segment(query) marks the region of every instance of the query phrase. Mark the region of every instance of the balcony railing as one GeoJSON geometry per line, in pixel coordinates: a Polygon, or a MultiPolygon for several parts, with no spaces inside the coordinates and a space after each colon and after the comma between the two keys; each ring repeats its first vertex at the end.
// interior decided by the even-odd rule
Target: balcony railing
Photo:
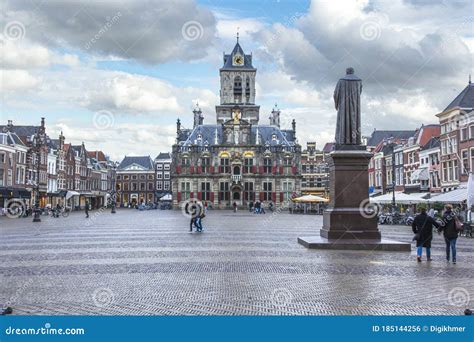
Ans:
{"type": "Polygon", "coordinates": [[[241,181],[242,180],[242,176],[240,175],[232,175],[231,177],[233,182],[237,183],[241,181]]]}

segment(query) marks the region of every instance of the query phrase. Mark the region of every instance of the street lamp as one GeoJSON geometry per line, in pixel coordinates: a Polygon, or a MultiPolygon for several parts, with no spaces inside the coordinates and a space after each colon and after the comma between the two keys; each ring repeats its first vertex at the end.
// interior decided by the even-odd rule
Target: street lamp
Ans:
{"type": "Polygon", "coordinates": [[[395,146],[393,146],[392,155],[392,212],[395,212],[396,205],[395,194],[395,188],[396,184],[395,175],[395,146]]]}
{"type": "Polygon", "coordinates": [[[33,150],[35,151],[36,159],[36,178],[35,195],[35,205],[33,218],[33,222],[41,222],[39,204],[39,197],[40,185],[39,187],[40,179],[40,172],[41,146],[45,143],[45,139],[44,135],[40,134],[38,130],[34,134],[32,144],[33,142],[33,150]]]}
{"type": "Polygon", "coordinates": [[[117,195],[116,188],[116,167],[115,162],[113,166],[112,165],[113,175],[113,186],[111,200],[112,198],[112,206],[111,213],[114,214],[116,213],[116,193],[117,195]]]}

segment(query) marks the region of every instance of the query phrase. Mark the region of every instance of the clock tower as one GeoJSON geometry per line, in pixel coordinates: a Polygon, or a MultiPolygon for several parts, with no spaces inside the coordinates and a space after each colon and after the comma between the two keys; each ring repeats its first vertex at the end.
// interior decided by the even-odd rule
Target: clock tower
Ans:
{"type": "Polygon", "coordinates": [[[247,121],[251,124],[257,124],[259,120],[259,106],[255,105],[255,81],[257,69],[252,66],[252,54],[245,54],[239,43],[239,37],[237,33],[237,41],[231,53],[223,55],[223,67],[219,69],[220,77],[220,105],[216,106],[217,122],[221,124],[229,120],[234,120],[232,113],[235,111],[236,107],[240,109],[241,114],[240,119],[247,121]]]}

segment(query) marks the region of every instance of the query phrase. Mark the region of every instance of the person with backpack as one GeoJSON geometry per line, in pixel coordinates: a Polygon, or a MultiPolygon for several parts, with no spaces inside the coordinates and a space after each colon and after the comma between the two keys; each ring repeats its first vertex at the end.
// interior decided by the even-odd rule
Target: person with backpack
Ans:
{"type": "Polygon", "coordinates": [[[452,260],[453,264],[456,264],[456,243],[459,232],[462,231],[463,224],[459,219],[456,214],[452,209],[453,209],[452,205],[445,205],[445,211],[443,217],[443,225],[438,229],[443,232],[446,245],[446,256],[447,262],[450,262],[452,255],[452,260]]]}
{"type": "Polygon", "coordinates": [[[432,261],[431,256],[431,243],[433,236],[433,226],[439,228],[440,226],[434,219],[427,214],[425,207],[421,207],[420,212],[413,221],[412,225],[412,229],[415,235],[414,240],[416,240],[417,252],[417,261],[420,262],[422,261],[423,246],[426,250],[427,261],[432,261]]]}

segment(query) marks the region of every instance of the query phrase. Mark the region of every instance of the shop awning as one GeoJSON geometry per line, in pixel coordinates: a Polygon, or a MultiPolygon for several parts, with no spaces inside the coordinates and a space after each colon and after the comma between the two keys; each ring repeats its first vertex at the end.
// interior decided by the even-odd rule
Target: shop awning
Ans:
{"type": "Polygon", "coordinates": [[[81,194],[75,191],[68,191],[66,195],[66,200],[68,200],[72,197],[74,196],[78,196],[81,194]]]}
{"type": "MultiPolygon", "coordinates": [[[[410,204],[425,203],[428,201],[422,197],[424,196],[413,196],[410,194],[406,194],[402,192],[395,192],[395,202],[401,204],[410,204]]],[[[392,203],[393,199],[393,193],[391,192],[383,195],[374,197],[370,197],[370,202],[375,203],[384,204],[388,204],[392,203]]],[[[419,193],[422,194],[427,195],[427,193],[419,193]]]]}
{"type": "Polygon", "coordinates": [[[165,195],[159,199],[161,200],[159,201],[170,201],[172,200],[172,196],[171,194],[167,194],[165,195]]]}
{"type": "Polygon", "coordinates": [[[468,196],[468,190],[467,185],[463,185],[457,189],[447,192],[441,193],[438,195],[432,195],[432,196],[428,201],[431,203],[437,202],[446,203],[460,203],[466,201],[468,196]]]}
{"type": "Polygon", "coordinates": [[[428,168],[421,168],[412,172],[411,176],[411,180],[414,181],[420,181],[429,180],[429,173],[428,168]]]}
{"type": "Polygon", "coordinates": [[[319,196],[311,195],[306,195],[292,199],[293,202],[300,203],[324,203],[329,202],[329,200],[325,198],[319,196]]]}

